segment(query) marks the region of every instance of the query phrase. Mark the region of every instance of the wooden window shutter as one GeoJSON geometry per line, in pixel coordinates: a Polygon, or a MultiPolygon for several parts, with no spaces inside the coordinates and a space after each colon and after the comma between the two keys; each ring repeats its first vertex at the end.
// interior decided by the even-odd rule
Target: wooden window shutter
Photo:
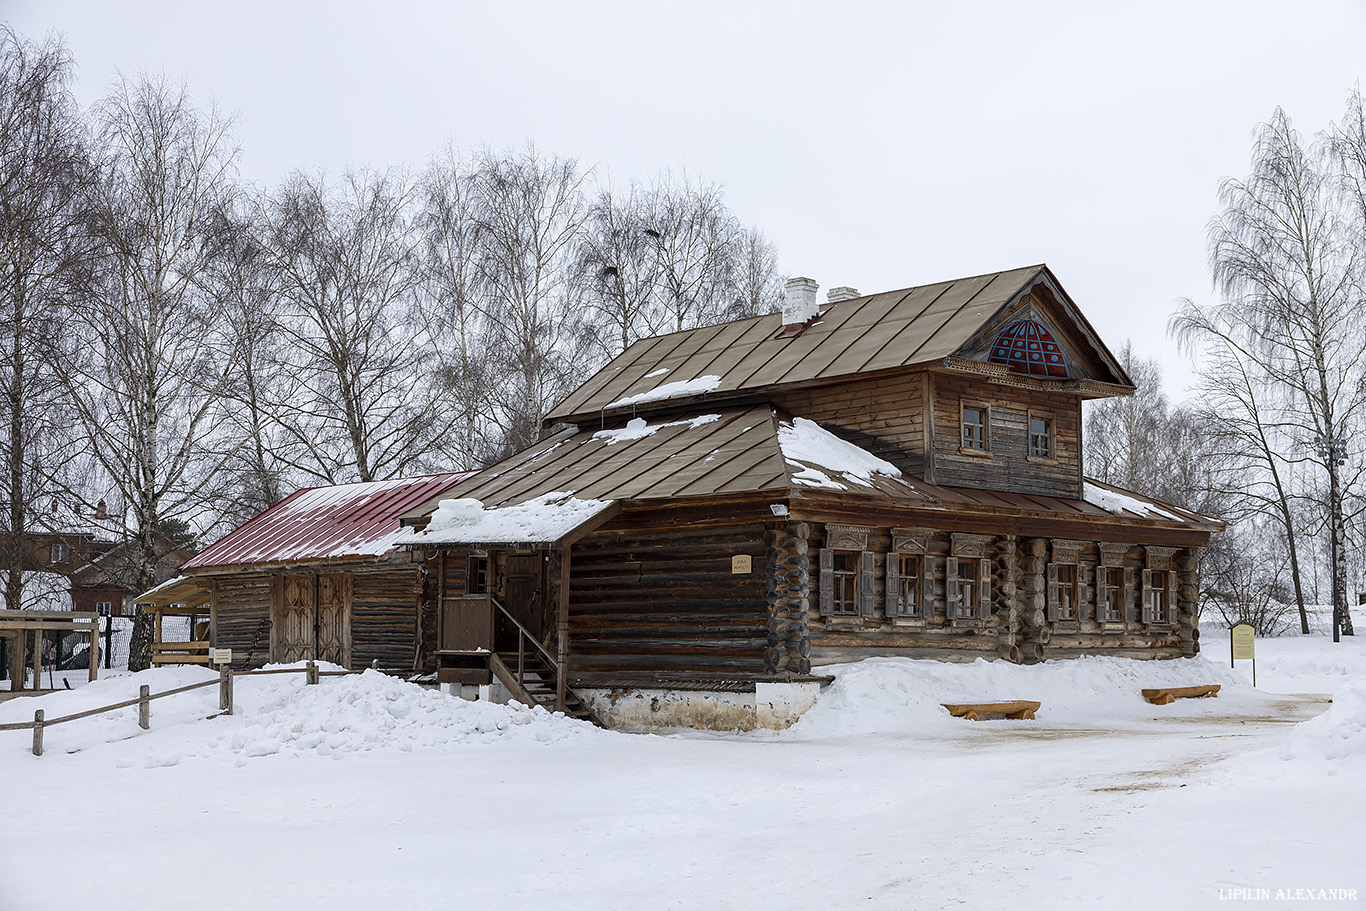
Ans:
{"type": "Polygon", "coordinates": [[[961,588],[958,577],[958,559],[954,556],[946,557],[945,581],[945,594],[946,618],[951,620],[959,616],[958,608],[961,597],[961,588]]]}
{"type": "Polygon", "coordinates": [[[1173,570],[1169,570],[1166,575],[1167,583],[1167,615],[1164,619],[1168,622],[1175,623],[1178,615],[1176,602],[1177,586],[1176,572],[1173,570]]]}
{"type": "Polygon", "coordinates": [[[977,615],[980,619],[989,619],[991,611],[991,560],[984,556],[979,562],[979,577],[977,615]]]}
{"type": "Polygon", "coordinates": [[[860,571],[858,578],[858,611],[860,616],[872,616],[875,612],[875,557],[873,552],[863,551],[861,555],[860,571]]]}
{"type": "Polygon", "coordinates": [[[1123,570],[1123,588],[1121,593],[1120,622],[1130,622],[1132,618],[1132,607],[1134,600],[1134,591],[1135,581],[1133,568],[1126,566],[1123,570]]]}
{"type": "Polygon", "coordinates": [[[1059,599],[1058,563],[1051,562],[1046,565],[1046,616],[1048,621],[1052,622],[1058,620],[1059,599]]]}
{"type": "Polygon", "coordinates": [[[833,549],[825,548],[820,551],[819,558],[819,613],[823,616],[829,616],[833,613],[834,591],[834,572],[833,568],[834,554],[833,549]]]}
{"type": "Polygon", "coordinates": [[[885,591],[884,603],[885,607],[885,616],[889,618],[906,614],[899,602],[900,596],[900,555],[895,552],[889,552],[886,556],[885,591]]]}
{"type": "Polygon", "coordinates": [[[934,558],[927,554],[921,560],[921,596],[918,608],[918,615],[926,619],[933,619],[935,612],[935,589],[934,558]]]}
{"type": "Polygon", "coordinates": [[[1141,578],[1142,586],[1142,622],[1147,623],[1153,622],[1153,617],[1151,596],[1152,586],[1152,571],[1147,569],[1143,569],[1141,578]]]}

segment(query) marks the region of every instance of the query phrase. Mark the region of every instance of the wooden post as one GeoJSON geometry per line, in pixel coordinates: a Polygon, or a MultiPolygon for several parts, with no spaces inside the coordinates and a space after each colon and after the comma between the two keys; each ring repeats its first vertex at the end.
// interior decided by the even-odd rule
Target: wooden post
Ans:
{"type": "Polygon", "coordinates": [[[42,654],[44,635],[44,631],[37,628],[34,632],[34,680],[33,689],[35,692],[41,690],[42,658],[42,654]]]}
{"type": "Polygon", "coordinates": [[[36,756],[42,756],[43,750],[44,710],[38,709],[34,713],[32,753],[36,756]]]}
{"type": "Polygon", "coordinates": [[[90,621],[90,645],[88,651],[88,682],[96,682],[98,675],[98,667],[100,656],[100,633],[98,621],[98,617],[92,617],[90,621]]]}
{"type": "Polygon", "coordinates": [[[139,715],[139,726],[145,730],[149,729],[150,717],[150,686],[145,684],[140,687],[138,711],[139,715]]]}
{"type": "Polygon", "coordinates": [[[569,652],[568,635],[569,631],[568,616],[570,569],[570,546],[566,545],[560,550],[559,569],[559,583],[557,613],[557,654],[556,711],[564,712],[566,708],[567,688],[567,668],[569,652]]]}
{"type": "Polygon", "coordinates": [[[525,637],[519,628],[518,633],[518,649],[517,672],[517,683],[524,686],[524,667],[525,637]]]}
{"type": "Polygon", "coordinates": [[[219,709],[230,716],[233,712],[233,684],[231,667],[227,664],[220,666],[220,674],[219,709]]]}
{"type": "Polygon", "coordinates": [[[309,660],[306,666],[306,685],[315,685],[319,683],[319,672],[316,664],[313,660],[309,660]]]}

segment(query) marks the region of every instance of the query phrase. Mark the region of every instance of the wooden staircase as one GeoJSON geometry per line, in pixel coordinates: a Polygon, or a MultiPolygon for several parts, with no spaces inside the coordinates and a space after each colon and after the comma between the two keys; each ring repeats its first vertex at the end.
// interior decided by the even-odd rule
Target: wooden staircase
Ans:
{"type": "MultiPolygon", "coordinates": [[[[489,666],[494,675],[508,690],[513,697],[524,704],[543,707],[550,711],[556,711],[557,695],[556,669],[534,649],[493,652],[489,657],[489,666]]],[[[605,727],[602,721],[572,689],[566,687],[563,713],[567,716],[586,720],[600,727],[605,727]]]]}

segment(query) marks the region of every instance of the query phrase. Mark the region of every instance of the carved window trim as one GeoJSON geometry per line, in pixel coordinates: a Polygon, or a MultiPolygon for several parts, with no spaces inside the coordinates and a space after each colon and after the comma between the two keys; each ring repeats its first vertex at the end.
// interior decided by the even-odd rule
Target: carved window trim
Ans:
{"type": "Polygon", "coordinates": [[[894,527],[890,529],[892,543],[891,550],[896,553],[919,554],[928,554],[929,539],[936,533],[930,529],[894,527]]]}
{"type": "Polygon", "coordinates": [[[825,524],[826,538],[825,547],[829,549],[866,551],[870,532],[870,528],[866,527],[838,524],[825,524]]]}
{"type": "Polygon", "coordinates": [[[1098,570],[1097,593],[1097,618],[1103,625],[1120,626],[1127,624],[1132,616],[1135,597],[1135,576],[1134,569],[1126,564],[1127,558],[1131,545],[1117,542],[1098,542],[1098,546],[1100,561],[1098,570]],[[1105,573],[1106,569],[1119,569],[1121,574],[1119,618],[1101,617],[1100,610],[1106,596],[1106,583],[1105,573]]]}
{"type": "Polygon", "coordinates": [[[1145,568],[1142,572],[1142,607],[1143,623],[1153,626],[1165,628],[1174,625],[1177,612],[1177,574],[1172,564],[1172,556],[1181,548],[1171,547],[1149,546],[1145,548],[1145,568]]]}

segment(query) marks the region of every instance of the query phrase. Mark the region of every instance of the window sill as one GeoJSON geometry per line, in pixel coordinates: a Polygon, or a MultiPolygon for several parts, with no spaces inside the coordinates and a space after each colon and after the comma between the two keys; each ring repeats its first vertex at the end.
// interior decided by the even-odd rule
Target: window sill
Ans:
{"type": "Polygon", "coordinates": [[[949,628],[956,629],[979,629],[985,627],[987,622],[980,618],[955,618],[948,621],[949,628]]]}
{"type": "Polygon", "coordinates": [[[1027,458],[1028,463],[1033,464],[1054,467],[1058,466],[1060,463],[1058,459],[1049,457],[1043,457],[1030,455],[1027,458]]]}
{"type": "Polygon", "coordinates": [[[980,449],[963,447],[959,447],[958,454],[972,458],[985,459],[989,459],[993,456],[989,449],[980,449]]]}
{"type": "Polygon", "coordinates": [[[923,628],[926,624],[926,618],[922,617],[900,616],[893,616],[886,619],[895,627],[914,628],[923,628]]]}
{"type": "Polygon", "coordinates": [[[1099,621],[1099,627],[1102,633],[1122,633],[1127,631],[1127,625],[1124,621],[1107,620],[1099,621]]]}
{"type": "Polygon", "coordinates": [[[1144,630],[1154,632],[1170,632],[1176,629],[1176,624],[1166,621],[1161,622],[1148,622],[1144,624],[1144,630]]]}
{"type": "Polygon", "coordinates": [[[1075,619],[1065,619],[1052,621],[1052,628],[1054,632],[1075,633],[1080,632],[1080,621],[1075,619]]]}

